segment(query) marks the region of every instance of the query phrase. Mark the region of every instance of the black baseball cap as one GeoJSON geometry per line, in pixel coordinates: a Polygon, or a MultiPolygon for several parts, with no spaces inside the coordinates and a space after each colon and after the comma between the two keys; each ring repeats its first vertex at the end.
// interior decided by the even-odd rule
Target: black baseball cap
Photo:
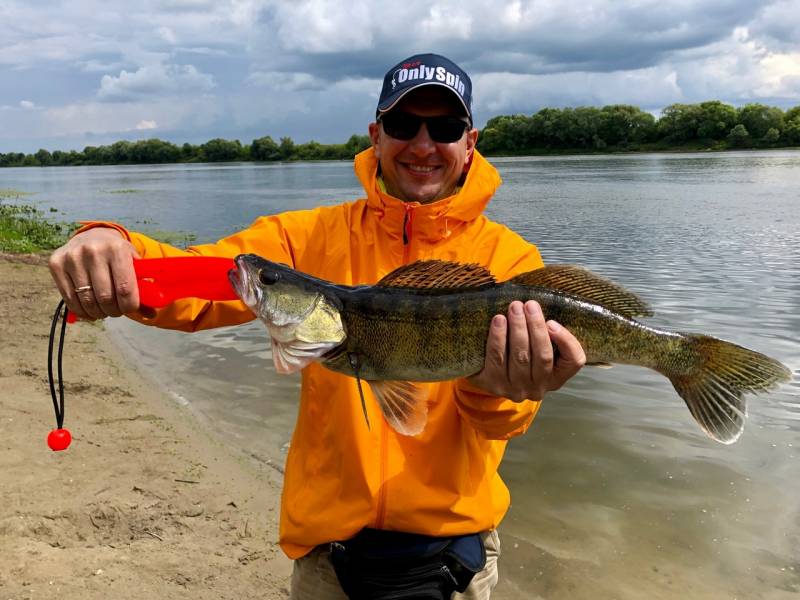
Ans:
{"type": "Polygon", "coordinates": [[[452,92],[462,105],[471,123],[473,119],[471,107],[472,97],[472,85],[469,76],[456,64],[444,56],[429,53],[414,55],[402,61],[390,69],[385,75],[376,113],[376,117],[391,110],[403,97],[413,90],[425,86],[440,86],[452,92]]]}

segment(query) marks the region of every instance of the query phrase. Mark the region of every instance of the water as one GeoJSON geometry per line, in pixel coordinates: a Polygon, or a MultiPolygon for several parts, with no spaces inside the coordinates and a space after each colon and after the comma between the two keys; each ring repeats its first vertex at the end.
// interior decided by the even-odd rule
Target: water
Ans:
{"type": "MultiPolygon", "coordinates": [[[[497,598],[795,598],[800,592],[800,384],[797,379],[771,395],[751,398],[745,435],[734,446],[722,446],[704,437],[666,380],[640,368],[616,367],[610,371],[586,368],[560,392],[549,394],[530,432],[510,443],[502,471],[512,493],[512,507],[501,528],[504,544],[497,598]]],[[[800,152],[746,153],[495,159],[505,183],[488,209],[489,217],[508,224],[539,247],[546,261],[583,264],[629,287],[651,302],[657,313],[651,324],[720,336],[772,355],[796,370],[800,367],[800,152]]],[[[363,195],[348,163],[156,166],[0,170],[0,187],[37,193],[27,200],[58,209],[57,218],[118,220],[136,229],[187,230],[207,242],[243,227],[260,214],[333,203],[363,195]]],[[[230,443],[261,460],[280,466],[295,415],[298,378],[275,376],[265,333],[258,324],[190,335],[159,331],[116,319],[109,326],[146,367],[158,373],[174,396],[185,401],[230,443]]]]}

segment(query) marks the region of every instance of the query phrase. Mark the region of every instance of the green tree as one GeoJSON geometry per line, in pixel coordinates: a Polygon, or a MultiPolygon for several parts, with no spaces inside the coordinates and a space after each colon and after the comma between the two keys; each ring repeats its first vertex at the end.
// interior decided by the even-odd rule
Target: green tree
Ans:
{"type": "Polygon", "coordinates": [[[696,139],[702,118],[702,111],[698,105],[683,104],[677,103],[668,106],[663,110],[662,115],[658,122],[658,134],[665,141],[675,143],[688,142],[696,139]]]}
{"type": "Polygon", "coordinates": [[[720,140],[724,139],[737,122],[737,116],[736,109],[731,105],[723,103],[719,101],[708,101],[699,104],[699,121],[697,131],[697,137],[701,139],[720,140]]]}
{"type": "Polygon", "coordinates": [[[250,155],[253,160],[262,161],[276,161],[281,159],[281,153],[278,145],[269,135],[253,140],[250,147],[250,155]]]}
{"type": "Polygon", "coordinates": [[[220,138],[215,138],[201,145],[201,149],[207,161],[212,162],[216,162],[240,160],[242,156],[242,148],[241,143],[237,140],[231,141],[220,138]]]}
{"type": "Polygon", "coordinates": [[[280,140],[279,149],[281,160],[290,160],[294,158],[295,148],[295,144],[293,140],[289,137],[282,137],[280,140]]]}
{"type": "Polygon", "coordinates": [[[44,149],[39,149],[35,155],[36,160],[40,166],[48,166],[52,164],[52,155],[48,150],[44,149]]]}
{"type": "Polygon", "coordinates": [[[751,145],[751,138],[745,126],[740,123],[732,128],[728,136],[728,141],[735,147],[743,147],[751,145]]]}
{"type": "Polygon", "coordinates": [[[739,109],[737,116],[737,121],[745,127],[749,133],[752,139],[761,139],[766,135],[770,128],[776,128],[779,132],[783,129],[784,119],[783,112],[778,108],[756,103],[750,103],[739,109]]]}

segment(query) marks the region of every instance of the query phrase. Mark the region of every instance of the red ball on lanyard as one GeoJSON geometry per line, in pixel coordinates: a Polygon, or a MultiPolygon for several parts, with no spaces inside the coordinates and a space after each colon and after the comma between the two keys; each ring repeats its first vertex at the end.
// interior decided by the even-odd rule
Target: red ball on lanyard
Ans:
{"type": "Polygon", "coordinates": [[[50,432],[47,438],[47,443],[51,450],[56,451],[61,451],[66,449],[70,445],[72,438],[69,430],[62,428],[55,429],[50,432]]]}

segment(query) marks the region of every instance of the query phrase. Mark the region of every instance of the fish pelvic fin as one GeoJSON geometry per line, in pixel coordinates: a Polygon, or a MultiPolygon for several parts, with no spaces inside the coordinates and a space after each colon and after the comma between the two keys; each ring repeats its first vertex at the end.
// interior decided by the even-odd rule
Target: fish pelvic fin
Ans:
{"type": "Polygon", "coordinates": [[[518,285],[542,287],[570,294],[598,305],[629,318],[640,316],[650,316],[654,314],[649,305],[635,294],[616,284],[582,267],[565,264],[551,265],[515,276],[510,282],[518,285]]]}
{"type": "Polygon", "coordinates": [[[683,373],[675,374],[665,373],[703,430],[713,439],[724,444],[733,444],[742,433],[748,409],[743,394],[766,391],[791,378],[791,371],[779,362],[765,355],[719,339],[708,336],[691,334],[684,336],[684,342],[677,351],[680,363],[684,365],[683,373]]]}
{"type": "Polygon", "coordinates": [[[489,270],[477,264],[466,264],[440,260],[425,260],[412,263],[399,267],[382,278],[376,285],[383,287],[409,288],[434,294],[448,292],[452,290],[489,287],[496,285],[496,280],[489,270]]]}
{"type": "Polygon", "coordinates": [[[427,420],[427,391],[419,386],[407,381],[396,381],[370,380],[368,382],[382,412],[389,425],[399,433],[403,435],[412,436],[419,434],[424,430],[427,420]]]}

